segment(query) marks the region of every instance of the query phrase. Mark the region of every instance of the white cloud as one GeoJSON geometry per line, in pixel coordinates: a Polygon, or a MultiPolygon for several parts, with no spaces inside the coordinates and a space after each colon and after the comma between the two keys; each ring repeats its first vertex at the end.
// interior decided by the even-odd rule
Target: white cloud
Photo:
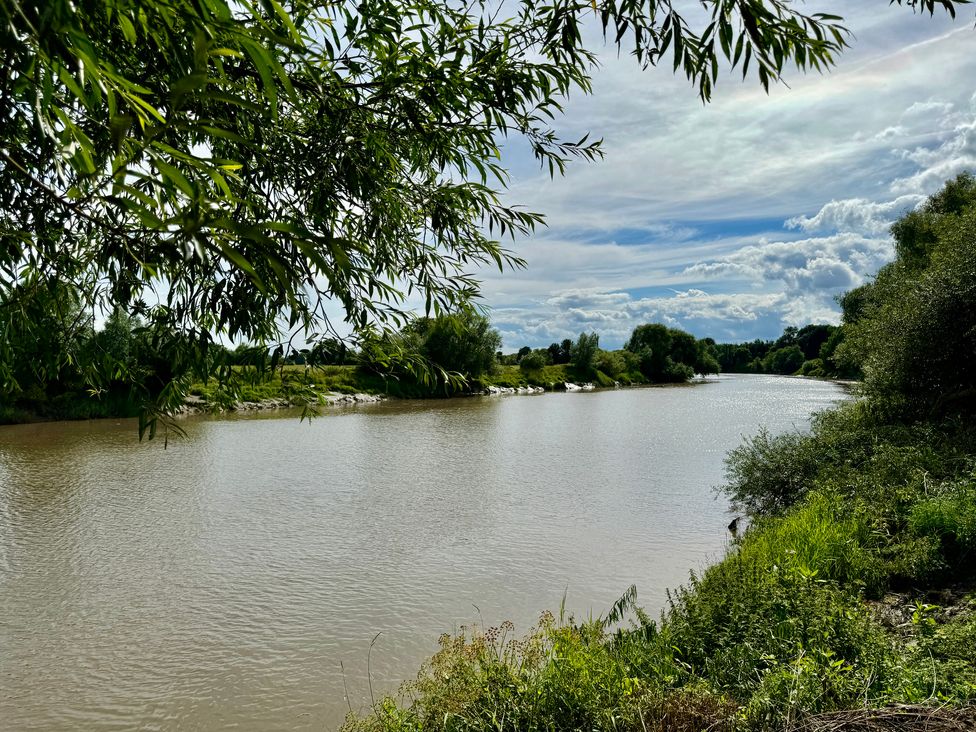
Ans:
{"type": "Polygon", "coordinates": [[[829,236],[790,241],[762,242],[744,247],[722,258],[693,264],[684,270],[685,275],[707,279],[747,279],[759,283],[780,283],[787,295],[797,295],[809,291],[822,292],[831,295],[839,289],[848,289],[859,284],[891,258],[893,251],[891,242],[886,238],[870,238],[854,233],[847,232],[829,236]]]}
{"type": "Polygon", "coordinates": [[[798,229],[808,232],[827,231],[843,231],[867,234],[883,234],[889,229],[894,220],[906,212],[916,207],[925,197],[920,194],[905,194],[891,201],[877,202],[861,198],[831,201],[822,207],[818,213],[811,217],[799,216],[789,218],[785,223],[787,228],[798,229]]]}
{"type": "Polygon", "coordinates": [[[910,175],[896,179],[890,187],[894,193],[931,193],[946,180],[964,171],[976,168],[976,109],[965,119],[959,120],[937,146],[930,148],[923,147],[901,151],[904,157],[918,165],[920,169],[910,175]]]}

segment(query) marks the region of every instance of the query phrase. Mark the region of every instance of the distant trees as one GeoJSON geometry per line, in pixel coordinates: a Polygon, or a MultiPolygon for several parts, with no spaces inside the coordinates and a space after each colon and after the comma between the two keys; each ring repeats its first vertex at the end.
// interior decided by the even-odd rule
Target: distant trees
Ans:
{"type": "Polygon", "coordinates": [[[799,328],[792,326],[785,328],[782,335],[775,341],[755,340],[751,342],[716,344],[715,355],[723,372],[730,373],[765,373],[785,375],[799,373],[814,376],[856,377],[856,369],[838,360],[835,353],[844,336],[841,328],[827,324],[810,324],[799,328]]]}
{"type": "Polygon", "coordinates": [[[545,349],[534,349],[523,355],[519,362],[520,369],[525,373],[529,373],[540,370],[551,363],[549,352],[545,349]]]}
{"type": "Polygon", "coordinates": [[[407,327],[421,338],[421,350],[424,356],[442,369],[476,378],[484,374],[492,373],[496,367],[496,351],[501,347],[501,338],[497,330],[493,329],[487,317],[469,310],[464,310],[457,314],[430,318],[419,318],[407,327]]]}
{"type": "Polygon", "coordinates": [[[553,364],[566,364],[571,362],[571,353],[574,342],[570,339],[565,339],[558,343],[552,343],[547,349],[550,355],[550,362],[553,364]]]}
{"type": "Polygon", "coordinates": [[[805,361],[804,354],[798,345],[790,345],[770,351],[762,361],[762,368],[765,373],[778,374],[794,374],[802,367],[805,361]]]}
{"type": "Polygon", "coordinates": [[[661,324],[644,324],[636,327],[623,349],[637,356],[639,370],[648,381],[663,383],[685,381],[693,377],[695,373],[717,373],[719,369],[717,358],[710,348],[714,346],[714,342],[698,341],[693,335],[681,330],[669,328],[661,324]]]}

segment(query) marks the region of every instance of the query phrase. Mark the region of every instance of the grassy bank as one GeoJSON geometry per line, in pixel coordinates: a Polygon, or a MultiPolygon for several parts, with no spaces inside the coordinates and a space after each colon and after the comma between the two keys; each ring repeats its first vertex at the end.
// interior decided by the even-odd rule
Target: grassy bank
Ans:
{"type": "MultiPolygon", "coordinates": [[[[491,374],[468,380],[464,387],[450,391],[442,386],[423,384],[409,378],[383,375],[352,365],[334,365],[309,368],[296,365],[286,365],[271,371],[262,371],[246,366],[234,368],[235,377],[229,387],[216,381],[192,383],[188,389],[189,396],[204,400],[213,409],[228,409],[240,402],[288,401],[298,404],[315,402],[317,394],[358,394],[381,395],[397,398],[435,398],[483,392],[489,386],[513,388],[532,386],[552,390],[565,389],[565,382],[590,383],[609,389],[619,383],[626,385],[644,383],[639,374],[618,378],[617,383],[601,372],[579,373],[571,365],[551,365],[532,371],[524,371],[517,366],[501,365],[491,374]]],[[[75,389],[53,397],[46,396],[23,400],[17,405],[0,405],[0,425],[49,420],[64,420],[138,416],[140,404],[126,389],[94,394],[87,389],[75,389]]]]}
{"type": "MultiPolygon", "coordinates": [[[[350,365],[307,368],[300,366],[285,366],[269,374],[259,374],[245,368],[239,370],[239,377],[235,394],[220,389],[216,383],[191,385],[190,393],[216,405],[227,405],[237,401],[258,401],[301,397],[310,387],[320,392],[378,394],[400,398],[434,398],[470,393],[479,393],[490,386],[513,388],[531,386],[554,390],[563,389],[566,382],[579,383],[591,383],[603,387],[614,387],[615,381],[598,371],[588,374],[580,373],[569,365],[547,365],[534,371],[524,371],[517,366],[498,366],[495,372],[470,380],[460,390],[448,391],[436,385],[427,385],[405,378],[388,377],[350,365]]],[[[625,384],[640,383],[627,378],[625,384]]]]}
{"type": "Polygon", "coordinates": [[[546,614],[528,635],[513,639],[511,627],[441,639],[441,649],[397,699],[384,699],[368,717],[347,722],[349,732],[416,730],[780,730],[827,715],[898,704],[923,706],[910,712],[934,724],[943,716],[949,730],[976,722],[967,712],[932,712],[936,708],[963,709],[976,698],[976,596],[971,591],[976,565],[976,428],[963,422],[893,426],[876,421],[861,402],[818,418],[811,435],[759,436],[735,452],[729,460],[729,493],[756,518],[725,559],[674,592],[661,618],[651,620],[628,592],[604,619],[583,623],[546,614]]]}

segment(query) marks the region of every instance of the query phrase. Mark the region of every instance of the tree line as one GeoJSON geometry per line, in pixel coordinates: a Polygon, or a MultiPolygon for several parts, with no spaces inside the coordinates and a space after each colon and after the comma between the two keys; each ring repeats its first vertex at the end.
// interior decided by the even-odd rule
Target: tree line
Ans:
{"type": "Polygon", "coordinates": [[[840,348],[845,336],[845,327],[826,324],[809,324],[800,328],[793,326],[786,327],[781,336],[775,340],[756,339],[748,342],[717,344],[716,348],[721,371],[725,373],[762,373],[786,375],[798,374],[807,376],[855,379],[861,374],[858,365],[845,355],[845,350],[840,348]]]}

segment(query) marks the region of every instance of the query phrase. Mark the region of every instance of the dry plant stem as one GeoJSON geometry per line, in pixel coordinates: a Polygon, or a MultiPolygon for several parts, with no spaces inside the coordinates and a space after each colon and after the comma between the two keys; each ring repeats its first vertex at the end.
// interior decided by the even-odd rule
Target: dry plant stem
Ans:
{"type": "Polygon", "coordinates": [[[854,710],[824,713],[809,717],[788,727],[788,732],[962,732],[976,729],[976,706],[959,708],[931,707],[916,705],[896,705],[887,708],[854,710]]]}

